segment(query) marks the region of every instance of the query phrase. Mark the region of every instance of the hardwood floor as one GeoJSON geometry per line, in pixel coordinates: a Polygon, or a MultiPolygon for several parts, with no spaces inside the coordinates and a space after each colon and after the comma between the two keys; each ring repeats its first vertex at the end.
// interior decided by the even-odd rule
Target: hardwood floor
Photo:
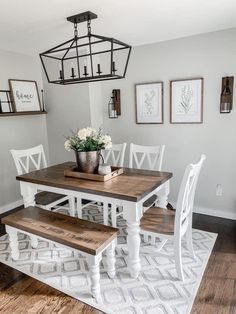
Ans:
{"type": "Polygon", "coordinates": [[[203,277],[192,311],[195,314],[199,313],[214,314],[236,314],[236,221],[223,219],[214,217],[194,214],[193,226],[196,228],[212,232],[218,233],[218,235],[214,248],[203,277]]]}
{"type": "MultiPolygon", "coordinates": [[[[208,264],[192,309],[192,314],[236,314],[236,221],[223,219],[196,214],[194,214],[193,227],[212,232],[218,233],[218,237],[208,264]]],[[[0,313],[9,314],[19,314],[23,313],[40,314],[52,313],[69,314],[81,313],[88,314],[100,314],[103,313],[58,291],[7,266],[0,263],[0,313]]],[[[4,234],[4,228],[0,223],[0,235],[4,234]]]]}

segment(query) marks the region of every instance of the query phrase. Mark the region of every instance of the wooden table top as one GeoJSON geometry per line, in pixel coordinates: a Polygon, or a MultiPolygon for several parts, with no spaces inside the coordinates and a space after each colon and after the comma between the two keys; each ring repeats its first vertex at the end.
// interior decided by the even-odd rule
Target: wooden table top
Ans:
{"type": "Polygon", "coordinates": [[[143,198],[172,177],[172,173],[146,170],[141,170],[128,168],[124,168],[124,173],[106,182],[100,182],[82,179],[66,177],[64,175],[64,170],[69,168],[75,166],[75,162],[66,162],[61,164],[60,164],[43,169],[35,171],[22,175],[16,177],[17,180],[27,182],[65,189],[78,191],[86,193],[99,195],[135,202],[137,202],[143,198]]]}
{"type": "Polygon", "coordinates": [[[20,210],[1,219],[2,223],[16,228],[39,236],[55,242],[63,244],[70,247],[92,255],[96,255],[104,249],[111,241],[117,237],[118,229],[100,224],[58,213],[46,210],[36,207],[27,207],[27,208],[20,210]]]}

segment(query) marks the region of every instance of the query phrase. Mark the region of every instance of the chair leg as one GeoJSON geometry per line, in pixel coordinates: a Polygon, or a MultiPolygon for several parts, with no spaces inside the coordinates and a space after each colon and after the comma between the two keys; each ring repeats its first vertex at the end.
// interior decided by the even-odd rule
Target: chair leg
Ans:
{"type": "Polygon", "coordinates": [[[151,245],[155,246],[156,242],[156,237],[155,236],[151,236],[151,242],[150,240],[151,245]]]}
{"type": "Polygon", "coordinates": [[[81,218],[82,220],[82,199],[79,197],[77,197],[76,200],[76,209],[78,218],[81,218]]]}
{"type": "Polygon", "coordinates": [[[196,259],[196,257],[193,246],[192,235],[192,229],[193,228],[189,227],[187,232],[186,233],[186,241],[188,250],[193,259],[196,259]]]}
{"type": "Polygon", "coordinates": [[[149,242],[149,238],[148,234],[144,233],[143,235],[143,239],[145,243],[148,243],[149,242]]]}
{"type": "Polygon", "coordinates": [[[175,262],[178,278],[182,281],[184,281],[184,276],[182,264],[181,247],[181,239],[179,240],[174,242],[174,254],[175,262]]]}
{"type": "Polygon", "coordinates": [[[38,244],[38,238],[35,236],[33,235],[30,237],[32,249],[33,247],[34,249],[37,248],[38,244]]]}
{"type": "Polygon", "coordinates": [[[75,214],[75,198],[74,197],[70,197],[68,201],[69,205],[69,210],[70,216],[73,216],[74,218],[75,214]]]}
{"type": "Polygon", "coordinates": [[[105,202],[103,204],[103,219],[104,225],[108,225],[108,204],[109,203],[105,202]]]}
{"type": "Polygon", "coordinates": [[[117,225],[117,211],[116,213],[117,206],[113,204],[111,206],[111,215],[112,227],[115,227],[116,229],[117,225]]]}
{"type": "Polygon", "coordinates": [[[99,202],[94,203],[96,204],[99,212],[102,212],[102,204],[103,203],[99,202]]]}

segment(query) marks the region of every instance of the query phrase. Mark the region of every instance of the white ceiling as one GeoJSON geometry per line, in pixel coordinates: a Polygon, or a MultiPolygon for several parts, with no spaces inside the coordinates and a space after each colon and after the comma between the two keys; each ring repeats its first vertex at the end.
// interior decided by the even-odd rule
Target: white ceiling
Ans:
{"type": "MultiPolygon", "coordinates": [[[[72,37],[73,33],[73,25],[66,21],[66,17],[89,10],[97,14],[99,18],[92,21],[92,31],[97,34],[114,37],[130,44],[134,46],[177,38],[224,29],[236,27],[236,0],[0,0],[0,49],[32,54],[42,52],[72,37]]],[[[85,25],[80,25],[79,31],[85,30],[85,25]]]]}

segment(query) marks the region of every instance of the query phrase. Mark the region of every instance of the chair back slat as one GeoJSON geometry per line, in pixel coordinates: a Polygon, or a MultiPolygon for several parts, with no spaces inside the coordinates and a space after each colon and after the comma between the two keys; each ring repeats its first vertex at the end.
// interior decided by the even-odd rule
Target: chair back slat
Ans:
{"type": "Polygon", "coordinates": [[[156,170],[161,171],[162,167],[163,158],[165,147],[165,145],[157,146],[146,146],[138,145],[131,143],[130,146],[130,150],[129,167],[132,168],[136,168],[138,169],[145,168],[145,166],[144,162],[146,161],[147,166],[149,170],[156,170]]]}
{"type": "Polygon", "coordinates": [[[196,164],[192,164],[188,165],[185,171],[181,184],[179,192],[177,204],[176,208],[175,227],[175,233],[178,239],[182,237],[186,232],[190,224],[192,225],[192,217],[194,198],[197,184],[200,171],[203,163],[207,156],[202,155],[199,162],[196,164]]]}
{"type": "Polygon", "coordinates": [[[123,167],[124,166],[124,162],[125,152],[127,144],[125,143],[121,144],[113,144],[111,149],[105,150],[102,151],[102,153],[104,160],[105,163],[109,163],[113,166],[123,167]]]}
{"type": "Polygon", "coordinates": [[[13,149],[10,151],[13,157],[17,171],[18,175],[19,175],[30,172],[32,170],[39,170],[39,169],[47,167],[46,157],[44,152],[43,145],[39,145],[28,149],[22,150],[13,150],[13,149]]]}

